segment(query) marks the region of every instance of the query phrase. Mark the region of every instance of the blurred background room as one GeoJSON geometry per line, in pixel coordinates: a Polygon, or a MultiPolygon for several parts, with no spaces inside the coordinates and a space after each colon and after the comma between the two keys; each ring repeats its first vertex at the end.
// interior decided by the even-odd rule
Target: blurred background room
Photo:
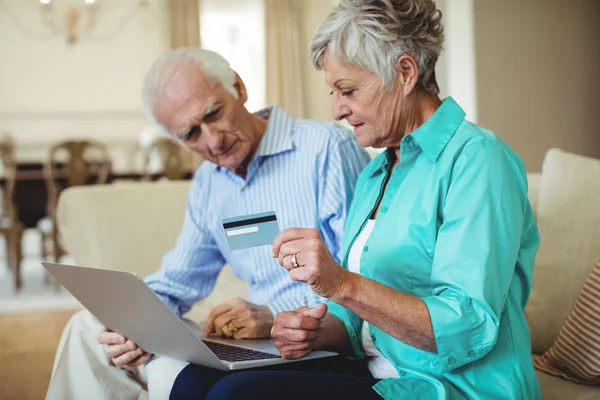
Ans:
{"type": "MultiPolygon", "coordinates": [[[[151,125],[140,104],[142,77],[154,59],[168,49],[183,46],[201,46],[221,53],[245,81],[250,96],[246,105],[252,112],[276,103],[295,117],[332,121],[329,91],[320,72],[313,69],[307,47],[319,23],[327,16],[338,0],[0,0],[0,185],[2,206],[0,256],[0,399],[43,399],[49,379],[55,347],[66,321],[81,305],[47,275],[39,261],[46,260],[85,264],[91,261],[81,249],[79,258],[62,240],[56,209],[61,192],[68,187],[86,185],[164,185],[172,181],[189,180],[202,159],[182,149],[151,125]]],[[[466,111],[468,119],[496,132],[522,156],[529,174],[540,174],[548,150],[555,148],[592,159],[600,159],[600,114],[597,101],[600,90],[600,0],[435,0],[442,12],[446,35],[445,49],[436,69],[442,97],[453,96],[466,111]]],[[[84,219],[67,223],[80,224],[78,240],[91,242],[95,226],[84,219]]],[[[95,249],[105,256],[111,248],[95,249]]],[[[159,267],[160,258],[150,269],[159,267]]],[[[122,265],[103,265],[114,269],[122,265]]]]}

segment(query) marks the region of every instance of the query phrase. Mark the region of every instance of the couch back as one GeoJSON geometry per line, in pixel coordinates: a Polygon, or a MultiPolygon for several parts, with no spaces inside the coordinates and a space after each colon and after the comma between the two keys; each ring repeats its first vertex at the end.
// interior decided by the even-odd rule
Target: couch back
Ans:
{"type": "Polygon", "coordinates": [[[600,160],[552,149],[545,156],[535,202],[535,213],[541,240],[534,270],[532,291],[525,313],[531,333],[533,350],[537,355],[545,352],[553,343],[559,331],[572,309],[583,285],[600,256],[600,160]]]}
{"type": "Polygon", "coordinates": [[[75,187],[65,190],[60,198],[57,209],[58,225],[62,243],[67,251],[79,264],[93,267],[133,271],[141,276],[146,276],[160,267],[162,257],[168,250],[172,249],[182,225],[185,212],[186,196],[190,186],[190,181],[170,181],[164,182],[119,183],[110,185],[96,185],[85,187],[75,187]]]}

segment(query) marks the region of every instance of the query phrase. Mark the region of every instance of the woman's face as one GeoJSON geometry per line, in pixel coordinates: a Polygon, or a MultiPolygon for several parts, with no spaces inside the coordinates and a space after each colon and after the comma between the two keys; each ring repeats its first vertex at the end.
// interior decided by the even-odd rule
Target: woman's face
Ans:
{"type": "Polygon", "coordinates": [[[362,69],[354,65],[342,65],[333,57],[326,52],[322,62],[326,84],[332,88],[333,117],[337,120],[346,119],[349,124],[353,126],[357,141],[363,147],[371,146],[376,148],[391,147],[398,147],[404,133],[403,108],[405,101],[405,86],[402,82],[403,74],[399,73],[394,86],[388,90],[384,90],[381,78],[377,75],[362,69]]]}

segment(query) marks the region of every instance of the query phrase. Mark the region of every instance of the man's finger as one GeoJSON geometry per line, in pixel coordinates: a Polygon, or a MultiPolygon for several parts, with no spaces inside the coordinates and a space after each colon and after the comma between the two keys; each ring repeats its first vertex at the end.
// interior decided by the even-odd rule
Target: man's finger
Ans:
{"type": "MultiPolygon", "coordinates": [[[[235,319],[234,325],[239,329],[243,327],[241,323],[237,318],[238,314],[235,310],[230,310],[230,311],[221,315],[215,319],[214,324],[214,328],[217,333],[223,330],[224,327],[227,327],[228,323],[233,322],[235,319]]],[[[224,332],[226,336],[231,337],[225,332],[224,332]]],[[[235,332],[231,332],[232,336],[235,332]]]]}
{"type": "Polygon", "coordinates": [[[117,366],[125,366],[143,354],[145,352],[140,348],[136,349],[138,350],[130,351],[128,352],[112,359],[113,363],[117,366]]]}
{"type": "Polygon", "coordinates": [[[108,330],[104,329],[98,334],[97,341],[101,344],[108,345],[123,344],[126,342],[126,338],[119,334],[114,332],[109,332],[108,330]]]}
{"type": "Polygon", "coordinates": [[[125,344],[115,345],[105,345],[105,352],[110,358],[114,358],[131,351],[134,351],[138,349],[137,345],[131,341],[127,341],[125,344]]]}
{"type": "Polygon", "coordinates": [[[222,333],[221,337],[222,336],[224,336],[230,338],[234,336],[234,332],[231,331],[227,325],[223,326],[222,326],[220,330],[222,333]]]}
{"type": "Polygon", "coordinates": [[[209,314],[204,328],[204,332],[205,336],[208,336],[215,331],[218,335],[220,333],[219,328],[220,327],[216,327],[214,322],[217,317],[230,310],[232,307],[231,301],[220,305],[214,308],[209,314]]]}
{"type": "Polygon", "coordinates": [[[149,361],[152,356],[152,354],[150,353],[144,353],[144,354],[131,362],[127,365],[134,367],[138,367],[144,364],[148,361],[149,361]]]}

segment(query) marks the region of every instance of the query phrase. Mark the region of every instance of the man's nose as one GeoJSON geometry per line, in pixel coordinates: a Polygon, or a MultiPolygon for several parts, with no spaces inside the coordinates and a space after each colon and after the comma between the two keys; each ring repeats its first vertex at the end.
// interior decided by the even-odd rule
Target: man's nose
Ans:
{"type": "Polygon", "coordinates": [[[224,142],[224,135],[216,129],[213,129],[209,126],[202,126],[202,133],[205,137],[207,146],[214,152],[216,151],[217,153],[222,149],[224,142]]]}

